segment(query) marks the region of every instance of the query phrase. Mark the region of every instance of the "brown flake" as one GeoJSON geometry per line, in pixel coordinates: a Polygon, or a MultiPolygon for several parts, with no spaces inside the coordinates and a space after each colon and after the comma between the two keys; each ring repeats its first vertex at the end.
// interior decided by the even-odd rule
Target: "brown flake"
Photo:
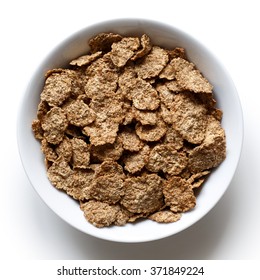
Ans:
{"type": "Polygon", "coordinates": [[[134,73],[132,69],[127,68],[119,77],[119,85],[122,90],[122,92],[128,99],[133,101],[133,105],[138,109],[141,110],[156,110],[158,107],[160,102],[157,91],[155,89],[150,83],[140,78],[136,77],[135,71],[134,73]]]}
{"type": "Polygon", "coordinates": [[[157,121],[157,113],[156,111],[140,110],[139,110],[134,107],[133,108],[133,114],[134,118],[138,121],[143,125],[156,125],[157,121]]]}
{"type": "Polygon", "coordinates": [[[214,117],[210,117],[206,131],[204,140],[201,145],[197,146],[190,152],[189,157],[189,165],[188,163],[189,168],[193,173],[197,173],[206,170],[210,169],[217,166],[225,159],[226,155],[226,144],[225,133],[219,122],[214,117]]]}
{"type": "Polygon", "coordinates": [[[184,91],[184,88],[175,80],[171,80],[173,81],[169,81],[165,82],[165,86],[173,93],[178,93],[184,91]]]}
{"type": "Polygon", "coordinates": [[[189,69],[190,71],[194,69],[195,65],[191,62],[190,62],[187,60],[180,57],[176,57],[178,58],[174,58],[169,62],[169,66],[170,64],[172,68],[172,71],[176,74],[181,71],[185,69],[189,69]]]}
{"type": "Polygon", "coordinates": [[[165,201],[166,205],[170,207],[171,211],[176,212],[185,212],[190,210],[195,207],[196,203],[196,198],[192,190],[191,186],[187,183],[185,179],[181,179],[183,178],[177,176],[173,176],[165,182],[163,189],[163,193],[165,198],[165,201]]]}
{"type": "Polygon", "coordinates": [[[163,121],[159,119],[156,125],[142,125],[139,123],[136,124],[136,133],[139,137],[140,139],[145,141],[152,142],[160,140],[165,134],[167,130],[167,126],[166,125],[163,121]]]}
{"type": "Polygon", "coordinates": [[[204,182],[208,174],[209,176],[210,172],[211,171],[202,171],[204,172],[195,173],[197,174],[192,174],[187,180],[187,182],[191,185],[192,189],[199,188],[204,182]]]}
{"type": "Polygon", "coordinates": [[[170,125],[167,130],[163,140],[164,145],[165,144],[169,144],[173,145],[176,150],[178,150],[182,148],[183,146],[183,139],[179,133],[170,125]]]}
{"type": "Polygon", "coordinates": [[[111,96],[111,97],[102,98],[98,98],[92,99],[90,104],[89,107],[95,112],[96,116],[96,121],[97,123],[110,121],[113,122],[118,123],[118,124],[122,122],[124,118],[124,102],[121,100],[115,97],[111,96]]]}
{"type": "Polygon", "coordinates": [[[46,139],[43,139],[41,142],[41,150],[43,153],[47,161],[52,162],[56,161],[58,157],[57,153],[55,151],[54,146],[49,143],[48,143],[46,139]]]}
{"type": "Polygon", "coordinates": [[[169,56],[170,59],[176,58],[181,57],[179,58],[187,59],[185,49],[181,47],[177,47],[172,50],[167,50],[167,52],[169,56]]]}
{"type": "Polygon", "coordinates": [[[117,67],[121,67],[125,66],[125,65],[130,58],[134,55],[134,51],[135,51],[139,48],[140,44],[140,42],[139,38],[135,37],[125,37],[120,41],[112,44],[112,49],[110,53],[110,57],[113,62],[117,67]]]}
{"type": "Polygon", "coordinates": [[[130,151],[139,151],[144,145],[144,144],[137,135],[134,129],[126,128],[118,134],[120,139],[121,139],[122,143],[124,149],[130,151]]]}
{"type": "Polygon", "coordinates": [[[96,115],[94,111],[86,104],[81,100],[73,100],[69,105],[64,108],[64,110],[67,116],[67,118],[70,124],[81,127],[83,127],[91,123],[95,120],[96,115]]]}
{"type": "Polygon", "coordinates": [[[182,170],[187,166],[188,160],[184,152],[178,152],[173,144],[160,144],[156,146],[155,146],[150,153],[148,162],[146,166],[146,168],[152,172],[159,172],[160,170],[164,172],[169,174],[174,175],[180,174],[182,170]]]}
{"type": "Polygon", "coordinates": [[[99,161],[112,160],[118,160],[121,156],[123,152],[123,145],[121,140],[117,138],[113,144],[109,144],[97,145],[91,145],[91,154],[93,158],[99,161]]]}
{"type": "Polygon", "coordinates": [[[175,71],[173,71],[171,64],[167,64],[163,70],[161,72],[159,76],[159,78],[163,79],[172,80],[175,78],[175,71]]]}
{"type": "Polygon", "coordinates": [[[111,50],[111,45],[116,42],[120,41],[122,38],[122,36],[118,34],[110,33],[99,33],[99,34],[89,40],[89,45],[92,53],[99,52],[97,51],[102,51],[107,52],[111,50]]]}
{"type": "Polygon", "coordinates": [[[223,115],[223,111],[221,109],[215,108],[211,111],[211,115],[217,120],[221,122],[223,115]]]}
{"type": "Polygon", "coordinates": [[[83,133],[90,137],[90,143],[97,146],[102,145],[109,143],[112,144],[115,142],[120,123],[124,121],[124,105],[123,101],[112,98],[104,98],[106,99],[100,98],[96,98],[92,100],[89,106],[96,113],[96,117],[95,121],[91,124],[83,128],[83,133]]]}
{"type": "Polygon", "coordinates": [[[110,175],[117,175],[124,176],[124,174],[122,166],[115,161],[113,160],[104,160],[95,170],[95,178],[99,177],[100,176],[105,176],[109,174],[110,175]]]}
{"type": "Polygon", "coordinates": [[[46,101],[50,106],[60,106],[64,101],[70,97],[72,90],[72,85],[73,81],[70,75],[65,71],[60,71],[62,72],[55,72],[48,76],[45,82],[45,84],[43,90],[41,94],[41,99],[42,101],[46,101]]]}
{"type": "Polygon", "coordinates": [[[109,59],[102,57],[91,64],[87,70],[87,74],[88,78],[84,88],[87,97],[91,98],[95,98],[99,97],[104,98],[105,96],[109,96],[115,92],[117,88],[117,84],[118,76],[117,70],[114,67],[109,59]]]}
{"type": "Polygon", "coordinates": [[[93,180],[94,173],[92,170],[88,169],[81,170],[79,169],[80,170],[75,170],[73,174],[70,176],[68,181],[71,183],[67,186],[66,190],[67,194],[73,197],[74,199],[79,200],[85,200],[92,199],[91,192],[90,194],[92,180],[93,180]]]}
{"type": "Polygon", "coordinates": [[[108,121],[106,121],[102,122],[100,121],[83,128],[83,133],[90,137],[90,142],[94,145],[98,146],[102,145],[107,144],[107,143],[112,144],[115,142],[117,135],[119,124],[114,122],[108,121]]]}
{"type": "Polygon", "coordinates": [[[182,89],[192,91],[196,93],[203,92],[207,93],[211,93],[213,89],[213,87],[205,77],[201,74],[199,70],[190,70],[188,67],[176,73],[176,79],[179,85],[182,89]]]}
{"type": "Polygon", "coordinates": [[[133,103],[133,104],[137,109],[142,110],[154,110],[158,108],[159,104],[159,99],[157,91],[151,86],[151,84],[141,79],[137,78],[131,92],[133,103]]]}
{"type": "Polygon", "coordinates": [[[69,138],[65,136],[60,144],[56,147],[55,151],[59,157],[64,159],[65,161],[70,162],[70,161],[72,157],[72,144],[69,138]]]}
{"type": "Polygon", "coordinates": [[[167,124],[172,125],[174,122],[174,113],[170,110],[162,103],[161,102],[159,110],[159,114],[163,121],[167,124]]]}
{"type": "Polygon", "coordinates": [[[135,116],[134,115],[134,110],[132,106],[130,101],[126,100],[125,99],[123,105],[124,117],[122,123],[122,124],[126,126],[131,124],[133,121],[135,116]]]}
{"type": "Polygon", "coordinates": [[[47,113],[50,109],[50,107],[46,101],[43,101],[41,99],[37,109],[37,116],[38,120],[40,120],[41,122],[42,119],[47,113]]]}
{"type": "Polygon", "coordinates": [[[139,50],[135,52],[135,53],[133,57],[131,57],[131,60],[136,60],[146,55],[151,51],[152,47],[151,41],[148,35],[144,34],[141,37],[141,43],[142,49],[139,50]]]}
{"type": "Polygon", "coordinates": [[[44,136],[49,143],[54,144],[59,144],[62,140],[64,136],[64,133],[68,125],[68,122],[64,111],[59,107],[54,107],[43,117],[42,122],[42,128],[44,132],[44,136]]]}
{"type": "Polygon", "coordinates": [[[182,135],[182,137],[191,143],[198,144],[202,142],[204,138],[207,125],[207,110],[205,107],[195,95],[189,92],[185,92],[176,95],[173,103],[171,108],[174,116],[173,121],[174,128],[182,135]]]}
{"type": "Polygon", "coordinates": [[[99,51],[92,54],[89,54],[81,56],[75,59],[70,62],[70,65],[76,66],[80,66],[79,67],[88,65],[98,58],[102,55],[102,51],[99,51]]]}
{"type": "Polygon", "coordinates": [[[111,206],[107,203],[99,201],[91,200],[90,201],[83,203],[80,204],[80,207],[83,212],[85,217],[90,223],[99,228],[105,227],[106,226],[107,227],[111,225],[116,221],[118,212],[118,208],[114,205],[111,206]]]}
{"type": "Polygon", "coordinates": [[[145,165],[147,164],[149,156],[150,150],[150,149],[148,145],[145,145],[140,151],[126,154],[123,159],[124,165],[125,163],[124,169],[133,174],[142,170],[145,165]]]}
{"type": "Polygon", "coordinates": [[[44,132],[41,126],[41,123],[39,119],[35,119],[34,121],[33,119],[32,126],[32,130],[34,134],[34,137],[38,140],[42,140],[43,138],[43,134],[44,132]]]}
{"type": "Polygon", "coordinates": [[[66,161],[62,159],[59,159],[56,161],[48,168],[47,173],[49,179],[53,186],[54,186],[59,189],[65,190],[66,191],[69,186],[71,182],[70,180],[70,176],[72,176],[73,172],[69,165],[66,161]]]}
{"type": "Polygon", "coordinates": [[[175,78],[179,88],[185,90],[194,91],[192,92],[198,93],[200,92],[211,93],[213,88],[212,86],[206,78],[201,74],[199,70],[195,69],[195,65],[187,60],[180,57],[176,57],[178,58],[173,58],[170,62],[165,68],[163,73],[161,77],[166,78],[170,79],[168,80],[172,80],[175,78]]]}
{"type": "Polygon", "coordinates": [[[118,210],[114,224],[118,226],[122,226],[126,224],[133,215],[133,213],[129,212],[129,211],[122,207],[121,206],[120,204],[115,204],[117,205],[113,205],[117,210],[118,208],[118,210]]]}
{"type": "Polygon", "coordinates": [[[99,176],[95,177],[93,181],[92,180],[91,190],[90,192],[92,197],[97,200],[111,204],[115,204],[116,203],[120,200],[124,193],[123,185],[124,181],[123,180],[123,176],[121,175],[110,173],[112,175],[107,175],[99,176]]]}
{"type": "Polygon", "coordinates": [[[156,89],[159,94],[160,101],[165,105],[168,109],[171,108],[172,104],[174,100],[175,94],[167,87],[167,83],[163,83],[162,85],[161,83],[156,85],[156,89]]]}
{"type": "Polygon", "coordinates": [[[127,99],[132,100],[134,95],[133,92],[136,81],[137,75],[133,68],[130,66],[125,66],[121,74],[119,74],[118,83],[120,89],[122,93],[127,99]]]}
{"type": "Polygon", "coordinates": [[[125,193],[123,197],[120,202],[125,208],[131,212],[136,213],[151,213],[157,210],[162,206],[163,202],[162,183],[162,179],[158,175],[154,174],[148,174],[150,175],[145,175],[137,177],[131,177],[126,179],[124,183],[124,187],[125,193]]]}
{"type": "Polygon", "coordinates": [[[177,221],[180,220],[181,216],[181,213],[173,213],[172,211],[168,210],[161,210],[163,211],[159,211],[152,214],[148,217],[149,219],[159,223],[172,223],[177,221]]]}
{"type": "Polygon", "coordinates": [[[85,142],[84,140],[76,138],[72,138],[74,139],[71,139],[72,151],[72,162],[73,168],[88,168],[90,161],[90,145],[85,142]]]}
{"type": "Polygon", "coordinates": [[[141,63],[136,65],[135,69],[138,74],[138,76],[142,78],[143,79],[149,79],[158,76],[159,74],[163,69],[166,65],[169,59],[166,50],[163,49],[157,46],[153,46],[150,52],[144,59],[141,63]]]}

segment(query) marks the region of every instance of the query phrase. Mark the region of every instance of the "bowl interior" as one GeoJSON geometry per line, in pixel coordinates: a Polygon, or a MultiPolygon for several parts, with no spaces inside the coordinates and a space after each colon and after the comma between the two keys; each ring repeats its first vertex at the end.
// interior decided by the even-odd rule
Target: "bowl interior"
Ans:
{"type": "Polygon", "coordinates": [[[218,60],[202,45],[190,36],[171,26],[149,20],[135,19],[125,19],[121,20],[113,20],[90,26],[76,33],[57,46],[43,61],[34,74],[26,90],[21,106],[18,118],[18,143],[21,159],[26,173],[31,183],[42,199],[57,215],[74,227],[86,233],[103,239],[124,242],[140,242],[160,239],[178,233],[195,223],[211,210],[225,192],[235,172],[239,159],[242,145],[243,129],[242,113],[239,99],[234,85],[228,73],[218,60]],[[46,71],[53,68],[64,67],[73,59],[87,52],[88,48],[87,41],[93,36],[101,32],[115,32],[124,35],[141,35],[145,33],[151,37],[153,43],[170,49],[176,47],[184,47],[190,60],[197,66],[213,85],[218,107],[222,109],[224,113],[222,123],[226,133],[227,145],[227,156],[224,162],[213,171],[200,192],[195,209],[184,214],[179,222],[168,224],[159,224],[148,220],[144,220],[133,224],[128,224],[122,227],[112,227],[99,229],[93,226],[86,221],[76,201],[53,187],[47,179],[43,156],[40,150],[40,144],[35,139],[31,130],[31,122],[36,116],[36,111],[44,81],[44,75],[46,71]]]}

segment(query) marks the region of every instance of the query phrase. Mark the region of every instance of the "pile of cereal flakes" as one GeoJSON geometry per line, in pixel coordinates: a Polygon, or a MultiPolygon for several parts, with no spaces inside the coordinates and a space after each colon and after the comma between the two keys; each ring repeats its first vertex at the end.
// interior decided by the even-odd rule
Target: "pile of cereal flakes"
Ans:
{"type": "Polygon", "coordinates": [[[41,141],[41,149],[44,155],[48,178],[53,185],[78,201],[86,219],[96,227],[115,225],[121,226],[129,222],[133,222],[140,218],[146,218],[161,223],[169,223],[178,221],[183,213],[194,208],[196,204],[196,189],[200,188],[212,169],[220,164],[226,157],[226,144],[225,133],[221,125],[222,111],[215,107],[216,103],[213,96],[213,87],[192,62],[188,60],[184,49],[180,47],[169,50],[152,44],[150,38],[145,34],[140,37],[124,37],[118,34],[102,33],[89,40],[90,52],[70,62],[68,69],[57,68],[47,72],[45,84],[41,94],[36,119],[31,123],[35,138],[41,141]]]}

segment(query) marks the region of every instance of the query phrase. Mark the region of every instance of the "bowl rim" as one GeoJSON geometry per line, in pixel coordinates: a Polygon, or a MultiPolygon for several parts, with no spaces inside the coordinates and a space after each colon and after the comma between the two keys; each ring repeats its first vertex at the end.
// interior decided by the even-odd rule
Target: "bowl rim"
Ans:
{"type": "MultiPolygon", "coordinates": [[[[208,48],[195,38],[189,34],[174,26],[163,22],[149,19],[139,18],[119,18],[99,22],[92,24],[81,29],[68,36],[52,49],[49,52],[42,60],[33,73],[25,91],[23,95],[18,113],[17,124],[17,141],[19,154],[23,167],[28,179],[36,192],[48,207],[64,221],[80,231],[92,236],[105,240],[128,243],[135,243],[152,241],[168,237],[176,234],[188,228],[192,225],[196,223],[212,210],[227,190],[233,178],[240,160],[243,145],[244,131],[244,127],[243,114],[239,96],[232,79],[230,75],[220,60],[208,48]],[[28,160],[25,159],[25,146],[26,144],[22,138],[24,126],[24,111],[26,107],[26,101],[31,94],[31,87],[37,76],[39,76],[48,60],[67,45],[89,30],[95,30],[105,26],[110,26],[125,25],[123,24],[150,25],[160,27],[160,28],[170,30],[175,33],[196,45],[198,48],[202,48],[208,56],[212,57],[225,76],[233,87],[233,94],[235,98],[236,108],[238,113],[237,117],[239,125],[239,137],[237,137],[237,152],[236,157],[234,160],[233,168],[225,187],[222,191],[217,200],[208,208],[206,212],[196,216],[196,218],[180,227],[178,231],[166,231],[162,230],[159,235],[151,237],[148,236],[136,237],[132,239],[121,237],[116,239],[111,235],[106,236],[107,229],[99,229],[99,231],[87,231],[69,221],[58,211],[51,206],[49,201],[47,201],[37,187],[34,180],[31,177],[30,171],[28,167],[28,160]]],[[[84,221],[84,217],[82,216],[83,221],[87,223],[87,221],[84,221]]],[[[163,225],[162,229],[166,227],[163,225]]],[[[98,32],[93,33],[97,34],[98,32]]]]}

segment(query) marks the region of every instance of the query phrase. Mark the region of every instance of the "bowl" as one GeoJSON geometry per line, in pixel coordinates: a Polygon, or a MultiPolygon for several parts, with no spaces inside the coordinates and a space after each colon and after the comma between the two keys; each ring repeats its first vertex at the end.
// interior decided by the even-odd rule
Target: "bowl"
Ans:
{"type": "Polygon", "coordinates": [[[242,146],[243,132],[243,125],[242,112],[238,95],[231,78],[219,60],[204,46],[190,35],[170,25],[146,19],[118,19],[98,23],[87,27],[77,32],[62,42],[49,53],[36,70],[31,79],[23,97],[19,113],[17,127],[18,145],[22,163],[29,180],[36,191],[46,204],[60,217],[72,226],[85,233],[106,240],[121,242],[143,242],[161,239],[176,234],[193,225],[209,212],[221,198],[229,186],[239,161],[242,146]],[[218,108],[224,111],[222,125],[226,132],[227,150],[226,158],[211,174],[203,186],[197,199],[196,208],[192,211],[186,212],[177,223],[161,224],[148,220],[122,226],[115,226],[104,228],[97,228],[86,221],[79,207],[77,202],[64,193],[59,191],[51,185],[46,175],[46,171],[42,153],[40,149],[40,143],[35,139],[31,129],[31,121],[36,118],[37,107],[44,82],[44,75],[49,69],[67,66],[69,61],[86,53],[87,41],[92,37],[101,32],[113,32],[125,35],[141,35],[145,33],[151,38],[154,44],[171,49],[178,46],[185,48],[189,59],[194,63],[214,86],[214,92],[218,108]]]}

